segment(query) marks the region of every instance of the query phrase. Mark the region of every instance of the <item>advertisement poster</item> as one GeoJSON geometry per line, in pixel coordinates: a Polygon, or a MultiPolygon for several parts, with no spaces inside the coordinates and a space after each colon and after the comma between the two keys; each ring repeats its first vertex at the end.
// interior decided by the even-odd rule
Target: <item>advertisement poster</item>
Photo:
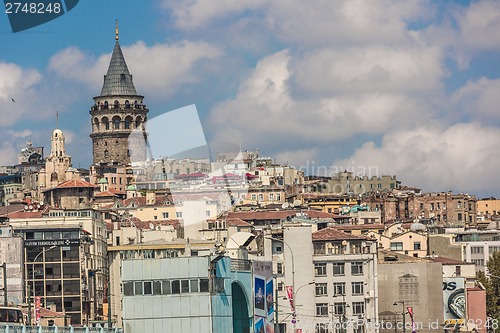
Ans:
{"type": "Polygon", "coordinates": [[[465,287],[464,278],[456,277],[452,278],[443,278],[443,291],[444,313],[444,318],[445,324],[461,324],[465,323],[466,311],[466,304],[465,287]]]}
{"type": "Polygon", "coordinates": [[[254,286],[253,285],[254,297],[254,325],[255,333],[274,333],[274,284],[272,270],[272,262],[265,262],[253,261],[253,270],[254,276],[253,280],[254,286]]]}

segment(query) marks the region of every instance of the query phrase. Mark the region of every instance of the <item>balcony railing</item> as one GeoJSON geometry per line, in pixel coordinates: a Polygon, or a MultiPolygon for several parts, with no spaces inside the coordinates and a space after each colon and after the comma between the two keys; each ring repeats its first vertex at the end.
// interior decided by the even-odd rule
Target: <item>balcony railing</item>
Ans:
{"type": "Polygon", "coordinates": [[[0,323],[0,333],[88,333],[92,332],[107,333],[122,333],[122,330],[118,328],[89,327],[77,327],[67,326],[63,327],[53,326],[31,326],[9,325],[6,323],[0,323]]]}

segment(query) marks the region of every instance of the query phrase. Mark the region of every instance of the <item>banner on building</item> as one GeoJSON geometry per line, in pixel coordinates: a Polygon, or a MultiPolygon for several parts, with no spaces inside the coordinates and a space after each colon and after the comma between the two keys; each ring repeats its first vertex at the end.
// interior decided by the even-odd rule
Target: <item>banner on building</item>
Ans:
{"type": "Polygon", "coordinates": [[[286,288],[287,296],[289,300],[292,313],[295,313],[294,301],[293,296],[293,286],[286,286],[286,288]]]}
{"type": "Polygon", "coordinates": [[[464,278],[458,277],[454,277],[452,278],[443,278],[443,286],[444,318],[445,324],[464,324],[466,316],[466,306],[465,283],[464,278]]]}
{"type": "Polygon", "coordinates": [[[255,333],[274,333],[274,314],[275,310],[274,303],[274,285],[272,269],[272,262],[262,261],[253,261],[253,274],[254,272],[253,281],[254,303],[254,329],[255,333]]]}

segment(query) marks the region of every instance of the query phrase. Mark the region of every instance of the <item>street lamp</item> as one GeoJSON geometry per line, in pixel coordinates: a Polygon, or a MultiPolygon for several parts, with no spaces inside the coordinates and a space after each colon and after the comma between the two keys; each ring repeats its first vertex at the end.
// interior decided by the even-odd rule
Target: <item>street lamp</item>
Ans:
{"type": "MultiPolygon", "coordinates": [[[[42,247],[42,251],[41,251],[34,257],[32,265],[32,274],[33,302],[35,302],[36,293],[35,288],[35,264],[39,256],[47,251],[49,251],[57,247],[58,246],[54,245],[46,249],[42,247]]],[[[28,321],[32,324],[31,311],[30,309],[28,313],[29,315],[28,321]]],[[[36,321],[36,310],[35,303],[33,309],[35,319],[36,321]]],[[[31,302],[27,302],[30,304],[31,306],[31,302]]],[[[29,294],[28,297],[29,299],[29,294]]]]}
{"type": "Polygon", "coordinates": [[[269,236],[266,237],[266,239],[268,239],[276,241],[281,242],[286,246],[287,246],[291,254],[292,274],[292,296],[293,302],[295,302],[294,310],[292,314],[293,332],[296,332],[296,302],[295,279],[294,260],[292,248],[283,240],[269,236]]]}
{"type": "Polygon", "coordinates": [[[406,312],[405,301],[403,300],[401,301],[397,301],[392,305],[397,306],[398,304],[402,304],[402,313],[403,325],[402,332],[405,333],[406,329],[405,328],[405,318],[406,312]]]}

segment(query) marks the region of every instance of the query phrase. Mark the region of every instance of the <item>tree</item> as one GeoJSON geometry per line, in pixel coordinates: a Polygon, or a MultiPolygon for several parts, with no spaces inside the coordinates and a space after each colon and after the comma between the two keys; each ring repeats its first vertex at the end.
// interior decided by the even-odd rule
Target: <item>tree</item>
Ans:
{"type": "Polygon", "coordinates": [[[481,271],[477,272],[476,276],[477,280],[483,284],[486,289],[486,304],[487,316],[493,319],[497,319],[497,324],[500,320],[500,252],[494,252],[487,262],[488,275],[481,271]]]}

